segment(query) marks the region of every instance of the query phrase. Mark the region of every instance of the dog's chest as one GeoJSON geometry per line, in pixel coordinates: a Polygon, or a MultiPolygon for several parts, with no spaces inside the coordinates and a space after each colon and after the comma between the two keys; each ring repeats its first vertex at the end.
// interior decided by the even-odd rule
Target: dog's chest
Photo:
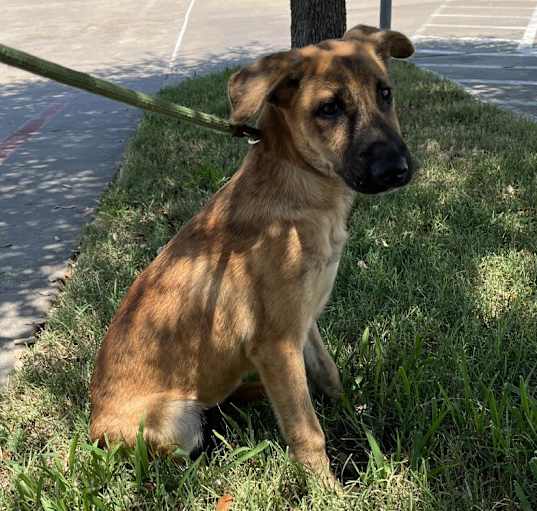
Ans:
{"type": "Polygon", "coordinates": [[[314,286],[315,291],[313,303],[314,307],[314,314],[317,316],[322,312],[330,296],[336,278],[342,251],[347,238],[347,233],[343,223],[336,223],[327,230],[326,237],[323,244],[325,248],[324,253],[320,260],[314,286]]]}
{"type": "Polygon", "coordinates": [[[337,274],[339,263],[339,258],[326,266],[325,270],[321,273],[318,284],[316,315],[320,314],[324,308],[330,296],[337,274]]]}

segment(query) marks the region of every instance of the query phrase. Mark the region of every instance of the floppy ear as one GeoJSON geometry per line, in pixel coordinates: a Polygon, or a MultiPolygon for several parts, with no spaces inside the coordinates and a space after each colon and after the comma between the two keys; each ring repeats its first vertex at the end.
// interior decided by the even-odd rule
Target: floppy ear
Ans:
{"type": "Polygon", "coordinates": [[[364,25],[357,25],[345,33],[342,40],[355,40],[372,43],[376,46],[377,52],[385,59],[392,57],[403,59],[412,56],[415,50],[411,41],[403,34],[399,32],[391,30],[379,30],[378,28],[364,25]]]}
{"type": "Polygon", "coordinates": [[[231,106],[231,121],[238,124],[245,123],[259,112],[266,101],[280,106],[284,106],[289,103],[299,84],[301,76],[300,67],[300,58],[298,52],[292,50],[263,57],[252,64],[243,68],[231,76],[228,83],[228,93],[231,106]]]}

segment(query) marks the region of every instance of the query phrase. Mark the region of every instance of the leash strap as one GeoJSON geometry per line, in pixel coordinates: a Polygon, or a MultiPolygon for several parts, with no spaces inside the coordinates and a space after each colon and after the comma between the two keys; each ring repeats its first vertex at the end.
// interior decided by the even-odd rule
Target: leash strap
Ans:
{"type": "Polygon", "coordinates": [[[0,44],[0,62],[55,81],[60,83],[80,89],[146,110],[158,113],[189,122],[218,132],[230,134],[237,137],[249,137],[256,140],[261,139],[261,130],[247,125],[237,125],[216,116],[198,111],[137,91],[123,87],[85,73],[74,70],[37,57],[22,51],[0,44]]]}

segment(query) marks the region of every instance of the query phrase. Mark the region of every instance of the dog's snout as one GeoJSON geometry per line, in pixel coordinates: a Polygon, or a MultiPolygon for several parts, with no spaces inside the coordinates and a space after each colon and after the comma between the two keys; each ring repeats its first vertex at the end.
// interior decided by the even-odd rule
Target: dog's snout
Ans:
{"type": "Polygon", "coordinates": [[[375,193],[403,186],[409,182],[412,176],[412,164],[409,153],[404,143],[398,137],[393,140],[372,143],[365,152],[367,173],[366,182],[369,182],[368,192],[375,193]]]}
{"type": "Polygon", "coordinates": [[[409,175],[409,165],[406,157],[402,156],[396,156],[398,157],[385,158],[375,161],[371,164],[370,173],[372,180],[379,185],[383,185],[388,187],[395,186],[399,186],[405,183],[409,175]]]}
{"type": "Polygon", "coordinates": [[[342,175],[349,186],[362,193],[374,194],[401,187],[410,182],[414,172],[414,165],[410,153],[401,138],[397,137],[387,141],[378,141],[368,145],[365,150],[359,152],[357,156],[351,153],[346,168],[347,172],[342,175]],[[357,171],[352,169],[360,169],[361,172],[357,171]]]}
{"type": "Polygon", "coordinates": [[[398,178],[403,178],[408,174],[409,170],[409,166],[406,157],[400,157],[397,163],[394,167],[395,176],[398,178]]]}

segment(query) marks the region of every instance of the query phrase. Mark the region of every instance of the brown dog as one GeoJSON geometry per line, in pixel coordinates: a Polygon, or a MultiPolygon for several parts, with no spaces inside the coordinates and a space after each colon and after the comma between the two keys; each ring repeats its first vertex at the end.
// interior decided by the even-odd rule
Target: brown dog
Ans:
{"type": "Polygon", "coordinates": [[[260,113],[258,124],[263,134],[261,142],[251,148],[239,171],[186,226],[182,229],[132,285],[111,324],[99,354],[91,385],[92,414],[91,437],[133,444],[142,419],[146,440],[157,450],[167,451],[178,446],[189,452],[201,442],[202,411],[222,401],[240,386],[243,374],[256,370],[274,409],[292,456],[318,473],[330,478],[323,434],[310,399],[307,378],[324,393],[335,399],[342,391],[338,370],[322,342],[316,322],[331,293],[346,235],[346,223],[356,191],[371,194],[393,189],[408,183],[412,174],[410,156],[400,135],[386,66],[390,57],[407,58],[414,52],[411,42],[401,33],[359,26],[347,32],[342,39],[267,56],[234,74],[228,82],[233,121],[243,123],[260,113]]]}

